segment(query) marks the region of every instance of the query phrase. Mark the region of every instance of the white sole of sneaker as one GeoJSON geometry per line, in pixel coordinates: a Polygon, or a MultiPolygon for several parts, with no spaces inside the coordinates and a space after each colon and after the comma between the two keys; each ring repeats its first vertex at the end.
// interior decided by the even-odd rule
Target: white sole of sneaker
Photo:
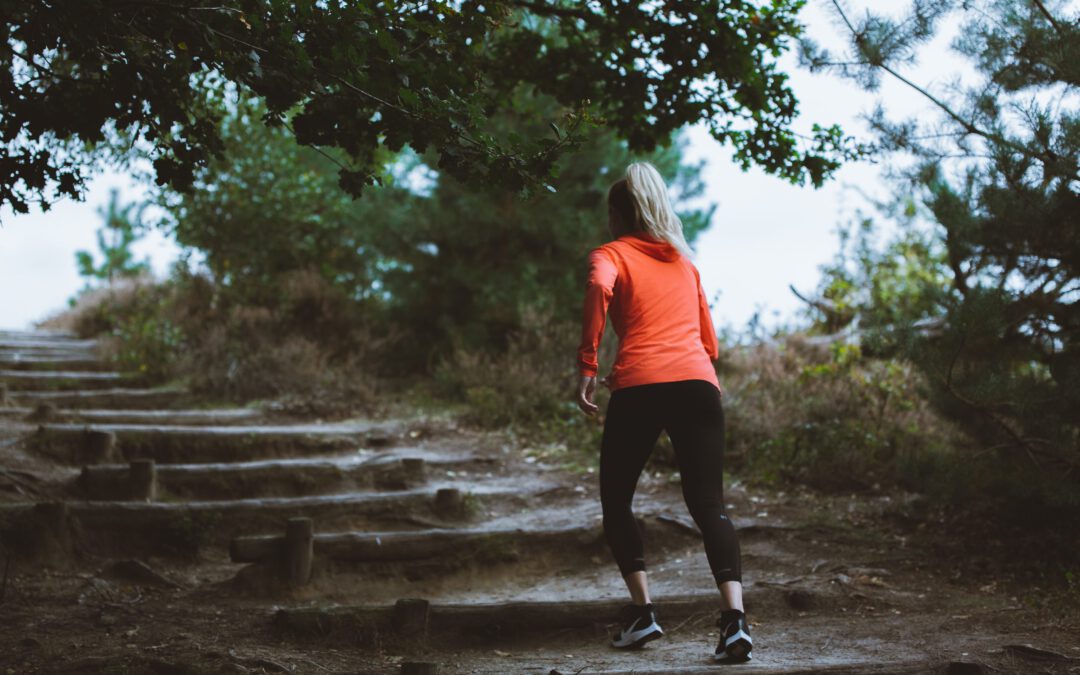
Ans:
{"type": "Polygon", "coordinates": [[[718,654],[713,654],[716,660],[751,660],[752,639],[744,630],[739,630],[725,640],[724,647],[724,651],[718,654]]]}
{"type": "Polygon", "coordinates": [[[730,649],[732,644],[739,640],[743,640],[749,648],[752,644],[752,639],[745,631],[740,630],[725,640],[725,649],[730,649]]]}
{"type": "Polygon", "coordinates": [[[620,638],[612,641],[612,646],[619,648],[626,648],[639,646],[663,636],[663,631],[656,622],[653,622],[644,628],[621,635],[620,638]]]}

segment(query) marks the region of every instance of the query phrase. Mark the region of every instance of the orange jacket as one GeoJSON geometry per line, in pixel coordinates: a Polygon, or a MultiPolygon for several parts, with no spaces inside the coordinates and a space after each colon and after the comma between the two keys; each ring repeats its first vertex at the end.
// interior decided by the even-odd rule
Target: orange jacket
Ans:
{"type": "Polygon", "coordinates": [[[699,379],[710,381],[720,389],[713,361],[719,356],[718,341],[696,267],[672,245],[642,232],[633,232],[593,249],[588,256],[589,268],[584,301],[582,338],[578,350],[578,363],[580,375],[596,376],[598,368],[597,353],[608,311],[619,341],[619,349],[607,382],[610,390],[647,383],[699,379]]]}

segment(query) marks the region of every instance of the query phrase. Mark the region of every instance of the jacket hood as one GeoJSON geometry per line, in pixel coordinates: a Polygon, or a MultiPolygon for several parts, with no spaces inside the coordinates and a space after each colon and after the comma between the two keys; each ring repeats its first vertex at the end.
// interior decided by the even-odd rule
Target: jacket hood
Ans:
{"type": "Polygon", "coordinates": [[[659,240],[644,232],[631,232],[616,239],[656,259],[670,262],[678,259],[681,254],[678,249],[665,240],[659,240]]]}

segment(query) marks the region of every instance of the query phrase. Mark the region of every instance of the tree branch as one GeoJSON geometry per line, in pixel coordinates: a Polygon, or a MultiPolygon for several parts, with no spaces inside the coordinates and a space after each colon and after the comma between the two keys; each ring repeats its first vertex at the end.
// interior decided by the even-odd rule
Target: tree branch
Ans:
{"type": "Polygon", "coordinates": [[[524,0],[517,0],[511,4],[527,9],[537,14],[543,14],[564,17],[579,18],[587,21],[596,17],[592,13],[573,8],[550,5],[543,2],[524,0]]]}
{"type": "MultiPolygon", "coordinates": [[[[1009,148],[1025,157],[1039,161],[1044,165],[1056,163],[1060,159],[1052,154],[1035,153],[1027,148],[1004,137],[982,129],[962,117],[945,103],[920,86],[905,77],[887,65],[883,61],[876,63],[868,61],[869,66],[880,68],[920,94],[929,100],[968,133],[980,137],[1009,148]]],[[[837,0],[831,0],[840,16],[855,38],[857,44],[861,44],[865,39],[855,28],[848,18],[837,0]]],[[[1080,180],[1080,173],[1074,172],[1071,177],[1075,180],[1080,180]]]]}
{"type": "Polygon", "coordinates": [[[1046,18],[1060,36],[1064,37],[1064,35],[1061,27],[1041,0],[1033,0],[1033,2],[1040,11],[1046,18]]]}
{"type": "Polygon", "coordinates": [[[955,364],[964,346],[963,336],[950,363],[946,375],[940,378],[945,390],[958,401],[970,407],[976,411],[988,417],[1017,444],[1024,449],[1028,457],[1036,467],[1041,469],[1042,465],[1035,457],[1031,446],[1003,419],[992,410],[962,395],[952,384],[952,378],[955,364]]]}

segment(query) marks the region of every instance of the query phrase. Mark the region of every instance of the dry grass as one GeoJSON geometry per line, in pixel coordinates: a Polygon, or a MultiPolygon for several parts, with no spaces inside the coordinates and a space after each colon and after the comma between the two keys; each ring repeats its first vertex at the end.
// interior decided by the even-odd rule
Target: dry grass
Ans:
{"type": "Polygon", "coordinates": [[[932,410],[924,394],[924,383],[914,367],[898,360],[863,359],[857,346],[837,344],[827,348],[810,344],[799,334],[787,336],[777,345],[760,344],[725,351],[719,372],[726,392],[729,428],[727,439],[731,467],[744,470],[752,478],[768,482],[798,482],[826,491],[863,490],[878,484],[901,484],[915,489],[931,468],[966,442],[962,433],[932,410]]]}
{"type": "Polygon", "coordinates": [[[164,283],[145,277],[82,293],[69,309],[47,319],[41,326],[68,329],[86,337],[100,337],[103,355],[125,370],[136,370],[157,380],[179,382],[210,399],[237,402],[272,400],[285,412],[331,416],[367,412],[379,393],[376,372],[381,350],[399,334],[392,330],[377,330],[344,294],[313,272],[301,271],[284,277],[281,294],[273,306],[254,306],[229,303],[227,291],[200,274],[179,273],[164,283]]]}
{"type": "Polygon", "coordinates": [[[126,306],[132,303],[134,295],[144,289],[153,287],[156,283],[151,274],[119,279],[110,285],[85,289],[69,302],[69,306],[36,323],[34,328],[71,331],[83,338],[95,337],[109,330],[110,324],[106,316],[107,307],[116,306],[126,306]]]}

